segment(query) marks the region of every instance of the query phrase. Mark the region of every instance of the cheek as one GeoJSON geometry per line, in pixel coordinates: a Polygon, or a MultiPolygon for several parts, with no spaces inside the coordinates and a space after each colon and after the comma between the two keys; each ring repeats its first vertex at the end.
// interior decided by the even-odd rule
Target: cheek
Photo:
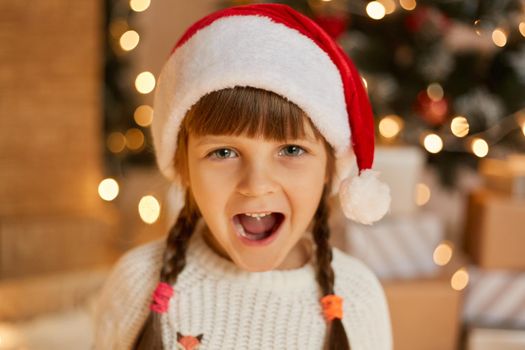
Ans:
{"type": "Polygon", "coordinates": [[[293,181],[293,184],[289,186],[289,190],[288,192],[293,199],[296,204],[309,208],[310,209],[316,207],[321,196],[324,184],[324,178],[322,174],[317,176],[311,174],[303,174],[302,176],[298,177],[296,181],[293,181]]]}
{"type": "Polygon", "coordinates": [[[215,211],[219,210],[223,212],[227,200],[232,190],[233,186],[232,177],[222,168],[220,172],[218,167],[206,165],[205,162],[201,162],[197,161],[189,162],[189,174],[190,184],[197,203],[203,212],[215,211]]]}
{"type": "Polygon", "coordinates": [[[325,179],[325,165],[321,162],[313,162],[301,168],[301,171],[296,171],[292,169],[283,169],[282,175],[280,176],[283,180],[283,186],[294,210],[296,215],[300,215],[302,221],[307,218],[303,216],[313,216],[318,205],[323,190],[325,179]]]}

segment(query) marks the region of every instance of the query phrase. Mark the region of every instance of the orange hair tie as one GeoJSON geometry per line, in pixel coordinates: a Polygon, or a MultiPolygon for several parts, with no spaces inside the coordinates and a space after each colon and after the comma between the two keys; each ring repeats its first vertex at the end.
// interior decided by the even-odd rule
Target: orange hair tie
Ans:
{"type": "Polygon", "coordinates": [[[326,320],[330,323],[334,318],[342,319],[343,315],[343,311],[342,307],[343,299],[337,295],[332,294],[324,296],[321,300],[321,303],[323,308],[323,312],[326,320]]]}

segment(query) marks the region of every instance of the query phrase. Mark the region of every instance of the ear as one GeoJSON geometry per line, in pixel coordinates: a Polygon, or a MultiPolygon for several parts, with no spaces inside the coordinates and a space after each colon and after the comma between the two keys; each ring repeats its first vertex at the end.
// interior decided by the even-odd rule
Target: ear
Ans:
{"type": "Polygon", "coordinates": [[[180,332],[177,332],[177,341],[179,341],[183,336],[180,332]]]}
{"type": "Polygon", "coordinates": [[[203,334],[200,334],[195,337],[199,340],[199,342],[202,340],[203,336],[203,334]]]}

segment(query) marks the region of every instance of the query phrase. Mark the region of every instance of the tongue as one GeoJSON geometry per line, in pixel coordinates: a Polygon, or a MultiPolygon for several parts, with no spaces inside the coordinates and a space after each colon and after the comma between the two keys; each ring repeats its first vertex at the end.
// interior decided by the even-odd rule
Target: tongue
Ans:
{"type": "Polygon", "coordinates": [[[239,215],[239,219],[241,224],[242,224],[244,229],[247,233],[260,234],[264,233],[272,229],[276,222],[275,214],[272,213],[271,215],[268,215],[258,219],[258,218],[251,217],[243,214],[239,215]]]}

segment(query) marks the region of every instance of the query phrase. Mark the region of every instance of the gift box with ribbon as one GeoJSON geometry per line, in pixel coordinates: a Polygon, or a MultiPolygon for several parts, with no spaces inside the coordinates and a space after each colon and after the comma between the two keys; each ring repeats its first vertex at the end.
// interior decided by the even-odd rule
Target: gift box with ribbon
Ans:
{"type": "Polygon", "coordinates": [[[427,212],[421,212],[415,215],[392,217],[387,217],[371,226],[363,225],[347,221],[344,230],[343,250],[365,262],[380,278],[385,279],[397,278],[401,279],[432,276],[438,271],[439,267],[434,261],[433,255],[436,248],[442,241],[444,237],[444,229],[442,221],[434,214],[427,212]]]}
{"type": "Polygon", "coordinates": [[[521,350],[525,349],[525,330],[513,329],[502,329],[480,328],[473,328],[468,330],[468,334],[466,350],[521,350]]]}
{"type": "Polygon", "coordinates": [[[464,320],[469,324],[479,326],[518,328],[525,329],[525,271],[521,272],[499,269],[483,269],[476,266],[469,266],[469,272],[470,280],[466,292],[464,310],[464,320]]]}

